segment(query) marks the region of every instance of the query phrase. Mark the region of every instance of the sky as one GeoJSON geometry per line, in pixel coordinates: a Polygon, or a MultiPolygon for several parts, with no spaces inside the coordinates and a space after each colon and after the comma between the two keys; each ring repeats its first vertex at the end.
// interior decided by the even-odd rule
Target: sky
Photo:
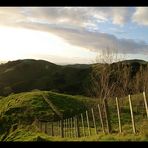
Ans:
{"type": "Polygon", "coordinates": [[[120,55],[118,59],[123,56],[126,59],[140,59],[148,61],[148,7],[0,7],[0,61],[10,61],[20,59],[41,59],[49,61],[58,64],[88,64],[96,62],[96,55],[103,55],[106,51],[111,55],[112,53],[120,55]]]}

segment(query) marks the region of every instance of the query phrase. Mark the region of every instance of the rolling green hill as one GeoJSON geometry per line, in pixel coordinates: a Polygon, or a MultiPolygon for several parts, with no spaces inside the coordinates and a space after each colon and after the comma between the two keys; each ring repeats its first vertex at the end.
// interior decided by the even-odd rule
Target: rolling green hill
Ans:
{"type": "MultiPolygon", "coordinates": [[[[0,96],[6,96],[12,93],[16,93],[30,91],[35,89],[52,91],[57,92],[75,95],[91,96],[89,92],[90,88],[89,87],[90,85],[92,68],[94,65],[98,65],[100,68],[100,72],[104,65],[104,64],[78,64],[61,66],[47,61],[41,60],[26,59],[24,60],[10,61],[4,64],[0,64],[0,96]]],[[[141,73],[141,72],[145,71],[145,78],[148,74],[148,62],[140,60],[127,60],[120,62],[114,63],[110,65],[112,72],[109,80],[109,84],[111,84],[120,80],[116,80],[119,76],[121,81],[119,85],[118,83],[117,90],[113,92],[119,92],[119,89],[122,89],[123,84],[125,81],[125,77],[122,81],[122,76],[125,70],[129,75],[127,73],[126,79],[128,80],[127,91],[126,93],[133,93],[133,94],[141,92],[143,89],[142,87],[145,79],[141,80],[141,82],[136,80],[144,78],[141,73]]]]}
{"type": "MultiPolygon", "coordinates": [[[[55,121],[59,120],[59,117],[53,109],[44,99],[43,94],[49,100],[58,111],[62,114],[64,118],[68,118],[86,111],[93,107],[96,115],[97,115],[95,110],[99,100],[89,98],[81,96],[75,96],[64,94],[57,93],[49,91],[41,91],[35,90],[31,92],[25,92],[16,94],[12,94],[6,97],[2,97],[0,100],[0,141],[143,141],[148,140],[148,132],[146,116],[145,110],[143,108],[143,101],[142,94],[139,94],[132,96],[132,100],[134,108],[133,109],[135,117],[137,134],[133,135],[132,132],[128,98],[124,98],[125,102],[121,100],[120,104],[121,108],[121,121],[124,125],[122,126],[123,132],[122,134],[117,133],[118,129],[118,122],[115,101],[114,99],[110,99],[109,103],[109,107],[112,125],[114,129],[112,134],[104,134],[101,132],[97,135],[93,134],[92,136],[83,137],[79,138],[70,138],[66,137],[64,138],[56,137],[52,137],[49,135],[42,132],[36,127],[34,123],[35,119],[39,119],[41,121],[55,121]],[[138,109],[135,105],[141,105],[138,109]],[[144,110],[144,116],[142,116],[143,112],[144,110]]],[[[90,122],[91,127],[93,127],[93,123],[90,122]]],[[[97,123],[98,123],[98,117],[96,119],[97,123]]]]}
{"type": "Polygon", "coordinates": [[[36,119],[43,121],[56,121],[60,119],[58,115],[56,113],[46,101],[44,100],[43,95],[45,95],[51,102],[56,108],[63,116],[65,118],[73,116],[79,113],[84,111],[91,106],[97,102],[94,100],[90,100],[86,97],[77,96],[73,96],[64,94],[55,93],[48,91],[32,91],[34,92],[30,92],[15,94],[9,95],[8,97],[4,97],[0,99],[0,123],[1,127],[0,128],[0,136],[4,141],[3,136],[8,135],[13,131],[12,129],[16,127],[14,126],[20,124],[18,125],[24,126],[24,128],[31,125],[35,120],[36,119]]]}

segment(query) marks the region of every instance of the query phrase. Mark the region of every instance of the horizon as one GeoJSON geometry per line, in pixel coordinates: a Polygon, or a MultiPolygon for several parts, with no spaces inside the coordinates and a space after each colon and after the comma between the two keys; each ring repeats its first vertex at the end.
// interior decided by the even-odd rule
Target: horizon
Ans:
{"type": "Polygon", "coordinates": [[[0,19],[4,21],[0,21],[0,38],[1,42],[0,47],[0,61],[11,61],[19,59],[40,59],[44,60],[61,65],[76,64],[91,64],[96,62],[96,58],[97,54],[103,55],[104,51],[106,50],[111,54],[115,50],[118,55],[125,55],[125,60],[134,59],[138,59],[148,61],[148,8],[146,7],[76,7],[23,7],[19,8],[15,7],[4,7],[0,9],[0,19]]]}
{"type": "MultiPolygon", "coordinates": [[[[2,61],[0,61],[0,64],[6,64],[6,63],[20,60],[22,61],[25,60],[37,60],[35,61],[41,60],[54,64],[63,66],[70,65],[78,65],[76,64],[80,65],[84,65],[82,64],[86,65],[85,64],[87,65],[96,64],[98,63],[99,64],[103,64],[104,63],[96,62],[88,64],[84,63],[74,63],[70,64],[66,63],[55,63],[47,60],[41,59],[16,59],[16,60],[2,61]]],[[[148,62],[148,61],[140,59],[126,59],[122,60],[110,63],[110,64],[119,62],[128,61],[135,61],[136,60],[141,61],[148,62]]]]}

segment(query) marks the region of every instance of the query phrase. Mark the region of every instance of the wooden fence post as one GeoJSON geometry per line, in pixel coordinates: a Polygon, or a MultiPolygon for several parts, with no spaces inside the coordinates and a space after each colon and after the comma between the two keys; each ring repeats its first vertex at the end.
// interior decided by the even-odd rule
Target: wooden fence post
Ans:
{"type": "Polygon", "coordinates": [[[49,123],[48,121],[46,125],[47,129],[46,127],[47,131],[48,136],[49,134],[49,125],[48,127],[49,123]]]}
{"type": "Polygon", "coordinates": [[[68,136],[71,137],[70,132],[70,118],[68,118],[68,136]]]}
{"type": "Polygon", "coordinates": [[[83,135],[85,138],[85,131],[84,120],[82,112],[81,114],[81,119],[83,131],[83,135]]]}
{"type": "Polygon", "coordinates": [[[70,118],[68,118],[68,131],[69,135],[68,133],[69,137],[71,137],[71,127],[70,122],[70,118]]]}
{"type": "Polygon", "coordinates": [[[116,96],[116,101],[117,111],[118,117],[119,129],[120,134],[122,131],[121,121],[120,114],[120,108],[118,98],[116,96]]]}
{"type": "Polygon", "coordinates": [[[42,133],[42,122],[40,120],[40,130],[42,133]]]}
{"type": "Polygon", "coordinates": [[[68,119],[66,119],[66,134],[68,138],[68,119]]]}
{"type": "Polygon", "coordinates": [[[47,133],[45,132],[46,130],[46,122],[44,122],[44,133],[47,133]]]}
{"type": "Polygon", "coordinates": [[[54,129],[53,122],[51,122],[51,136],[54,136],[54,129]]]}
{"type": "Polygon", "coordinates": [[[74,127],[74,137],[77,137],[76,124],[75,117],[73,117],[74,127]]]}
{"type": "Polygon", "coordinates": [[[64,137],[66,137],[66,118],[64,121],[64,137]]]}
{"type": "Polygon", "coordinates": [[[64,133],[63,124],[63,119],[60,120],[61,133],[61,137],[63,138],[64,137],[64,133]]]}
{"type": "Polygon", "coordinates": [[[78,137],[78,134],[77,131],[78,133],[77,129],[77,125],[76,116],[74,117],[75,129],[75,137],[78,137]]]}
{"type": "Polygon", "coordinates": [[[68,127],[68,123],[66,118],[66,137],[68,137],[68,131],[67,133],[68,129],[67,131],[68,127]]]}
{"type": "Polygon", "coordinates": [[[47,135],[47,122],[45,122],[45,132],[47,135]]]}
{"type": "Polygon", "coordinates": [[[143,94],[145,106],[147,117],[148,119],[148,106],[146,96],[145,92],[143,92],[143,94]]]}
{"type": "Polygon", "coordinates": [[[39,122],[36,118],[35,123],[38,129],[39,127],[39,122]]]}
{"type": "Polygon", "coordinates": [[[66,119],[64,119],[64,137],[66,137],[66,119]]]}
{"type": "Polygon", "coordinates": [[[134,135],[136,132],[135,124],[134,119],[133,111],[131,99],[130,94],[129,97],[129,102],[131,115],[132,125],[134,135]]]}
{"type": "Polygon", "coordinates": [[[38,122],[38,127],[41,132],[41,125],[39,120],[38,122]]]}
{"type": "Polygon", "coordinates": [[[79,124],[78,117],[77,116],[75,117],[76,121],[76,125],[77,137],[81,137],[80,136],[79,124]]]}
{"type": "Polygon", "coordinates": [[[107,131],[109,134],[111,131],[111,126],[110,117],[108,105],[107,100],[108,99],[104,99],[104,110],[106,119],[107,131]]]}
{"type": "Polygon", "coordinates": [[[41,132],[40,122],[38,119],[38,127],[41,132]]]}
{"type": "Polygon", "coordinates": [[[69,117],[67,120],[67,137],[69,137],[69,117]]]}
{"type": "Polygon", "coordinates": [[[64,137],[66,137],[66,119],[64,119],[64,137]]]}
{"type": "Polygon", "coordinates": [[[97,134],[96,122],[94,114],[94,112],[93,108],[91,108],[93,120],[94,127],[95,129],[95,133],[97,134]]]}
{"type": "Polygon", "coordinates": [[[73,137],[73,123],[72,116],[70,120],[71,124],[71,137],[73,137]]]}
{"type": "Polygon", "coordinates": [[[99,103],[98,105],[99,115],[102,128],[103,133],[105,133],[103,121],[101,110],[99,103]]]}
{"type": "Polygon", "coordinates": [[[65,119],[65,137],[67,137],[67,119],[65,119]]]}
{"type": "Polygon", "coordinates": [[[56,136],[60,135],[58,134],[59,132],[59,123],[60,122],[56,121],[56,136]]]}
{"type": "Polygon", "coordinates": [[[60,119],[58,122],[58,136],[60,136],[60,119]]]}
{"type": "Polygon", "coordinates": [[[89,121],[88,112],[86,110],[86,116],[88,128],[89,136],[91,135],[90,125],[89,121]]]}

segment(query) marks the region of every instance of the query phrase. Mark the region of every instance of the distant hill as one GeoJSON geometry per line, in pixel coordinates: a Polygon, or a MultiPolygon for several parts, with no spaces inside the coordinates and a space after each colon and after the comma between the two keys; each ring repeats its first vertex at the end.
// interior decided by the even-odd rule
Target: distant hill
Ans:
{"type": "Polygon", "coordinates": [[[127,60],[121,61],[121,63],[125,63],[129,64],[134,63],[144,64],[148,64],[148,62],[143,60],[138,59],[135,59],[131,60],[127,60]]]}
{"type": "Polygon", "coordinates": [[[16,93],[35,89],[46,90],[53,90],[59,92],[63,92],[71,94],[82,94],[83,92],[83,85],[85,84],[85,80],[87,79],[90,69],[88,68],[77,68],[66,66],[62,66],[58,65],[42,60],[24,59],[26,60],[22,60],[10,61],[4,64],[0,64],[0,95],[6,95],[12,92],[16,93]]]}
{"type": "MultiPolygon", "coordinates": [[[[94,64],[78,64],[61,66],[47,61],[42,60],[27,59],[23,60],[10,61],[6,63],[0,65],[0,96],[6,96],[11,93],[16,93],[28,91],[36,89],[43,90],[51,90],[56,92],[60,92],[64,93],[78,95],[76,94],[84,95],[88,95],[87,92],[87,86],[89,85],[91,69],[94,64]]],[[[129,79],[132,83],[129,87],[132,87],[133,84],[132,80],[135,79],[136,74],[139,72],[141,66],[143,68],[148,65],[148,62],[141,60],[136,60],[138,59],[134,60],[128,60],[120,62],[117,62],[121,65],[123,65],[120,69],[122,75],[123,66],[128,65],[129,69],[128,70],[131,74],[129,79]]],[[[114,74],[117,75],[116,67],[117,63],[110,64],[114,70],[114,74]]],[[[104,64],[98,64],[100,63],[94,65],[98,65],[102,68],[104,64]]]]}

